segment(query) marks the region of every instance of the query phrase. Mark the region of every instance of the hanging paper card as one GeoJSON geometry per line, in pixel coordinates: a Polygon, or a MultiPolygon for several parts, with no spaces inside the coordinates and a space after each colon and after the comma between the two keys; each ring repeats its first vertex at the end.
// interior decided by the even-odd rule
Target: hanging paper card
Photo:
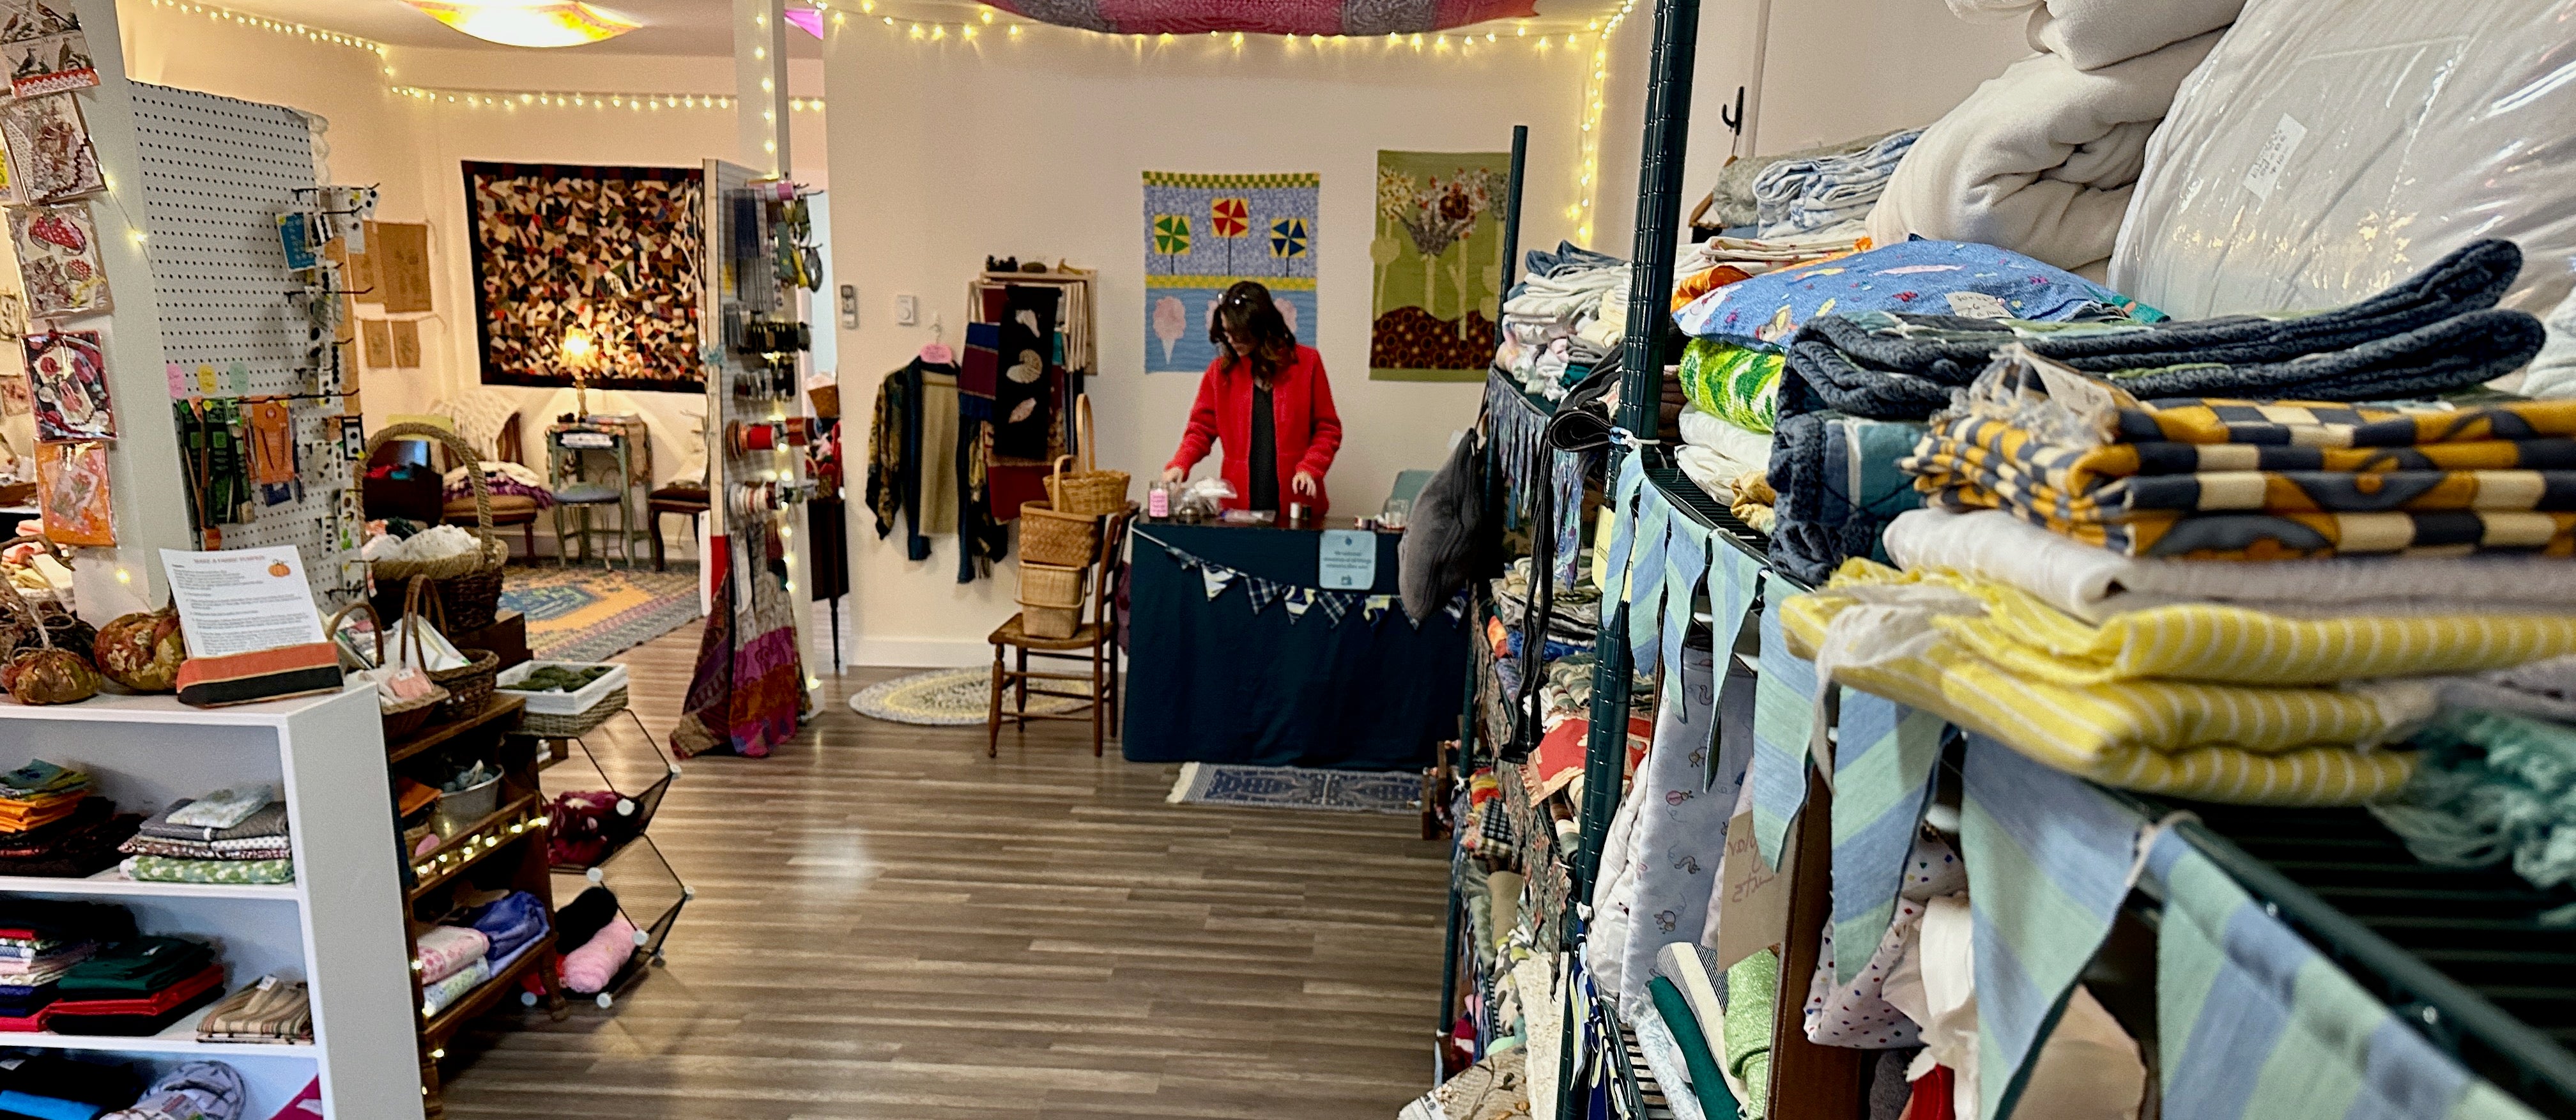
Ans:
{"type": "Polygon", "coordinates": [[[106,185],[75,97],[68,95],[16,99],[0,106],[0,137],[5,137],[9,164],[15,170],[10,181],[19,199],[32,202],[51,202],[101,191],[106,185]]]}
{"type": "Polygon", "coordinates": [[[23,340],[38,438],[47,441],[114,439],[117,434],[108,390],[100,333],[92,331],[31,332],[23,340]]]}
{"type": "Polygon", "coordinates": [[[314,268],[319,262],[317,231],[313,216],[300,212],[287,212],[276,217],[280,241],[290,270],[300,271],[314,268]]]}
{"type": "Polygon", "coordinates": [[[414,320],[395,320],[390,323],[393,369],[416,369],[421,367],[421,341],[418,322],[414,320]]]}
{"type": "Polygon", "coordinates": [[[31,320],[104,313],[112,308],[111,293],[98,255],[94,221],[87,203],[11,208],[9,218],[31,320]]]}
{"type": "Polygon", "coordinates": [[[97,442],[40,444],[37,456],[40,508],[45,537],[61,545],[105,547],[116,543],[110,498],[109,471],[105,444],[97,442]]]}
{"type": "Polygon", "coordinates": [[[370,369],[394,369],[394,354],[392,340],[391,324],[384,320],[367,320],[362,322],[365,363],[370,369]]]}
{"type": "Polygon", "coordinates": [[[29,415],[32,411],[32,401],[27,379],[22,376],[0,376],[0,415],[15,416],[29,415]]]}
{"type": "Polygon", "coordinates": [[[100,85],[76,9],[69,0],[8,0],[0,9],[7,17],[0,25],[0,51],[5,53],[15,97],[26,98],[67,92],[100,85]]]}

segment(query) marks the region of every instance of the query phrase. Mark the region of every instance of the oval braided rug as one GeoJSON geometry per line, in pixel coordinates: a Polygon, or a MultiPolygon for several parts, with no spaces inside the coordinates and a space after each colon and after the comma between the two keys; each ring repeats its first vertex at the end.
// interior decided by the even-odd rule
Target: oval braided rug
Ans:
{"type": "MultiPolygon", "coordinates": [[[[937,670],[901,677],[870,686],[849,699],[849,706],[859,714],[886,721],[906,724],[940,726],[984,725],[988,718],[992,670],[985,668],[937,670]]],[[[1033,713],[1064,713],[1079,709],[1082,701],[1031,695],[1027,709],[1033,713]]],[[[1005,711],[1012,710],[1011,697],[1005,694],[1005,711]]]]}

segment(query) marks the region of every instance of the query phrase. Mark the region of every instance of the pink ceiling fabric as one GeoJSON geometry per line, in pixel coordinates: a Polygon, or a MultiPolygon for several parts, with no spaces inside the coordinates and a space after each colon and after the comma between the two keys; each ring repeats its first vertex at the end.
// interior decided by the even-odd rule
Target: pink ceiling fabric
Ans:
{"type": "Polygon", "coordinates": [[[992,7],[1039,21],[1106,33],[1135,34],[1229,32],[1317,35],[1379,35],[1443,30],[1493,20],[1535,16],[1534,0],[984,0],[992,7]]]}

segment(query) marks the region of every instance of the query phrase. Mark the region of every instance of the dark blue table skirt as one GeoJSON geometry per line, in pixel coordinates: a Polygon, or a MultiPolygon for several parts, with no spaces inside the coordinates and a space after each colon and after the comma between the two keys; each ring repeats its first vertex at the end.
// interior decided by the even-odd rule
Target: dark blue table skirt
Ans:
{"type": "MultiPolygon", "coordinates": [[[[1132,554],[1129,672],[1122,731],[1124,757],[1135,762],[1187,761],[1379,770],[1414,769],[1431,764],[1437,742],[1457,736],[1468,636],[1464,622],[1438,612],[1416,629],[1395,604],[1372,623],[1360,602],[1336,626],[1320,606],[1294,620],[1284,604],[1273,603],[1256,615],[1242,577],[1211,601],[1200,576],[1166,552],[1166,544],[1200,560],[1294,587],[1315,586],[1319,540],[1317,531],[1255,527],[1140,523],[1132,554]]],[[[1377,583],[1371,594],[1395,594],[1398,536],[1378,533],[1377,583]]]]}

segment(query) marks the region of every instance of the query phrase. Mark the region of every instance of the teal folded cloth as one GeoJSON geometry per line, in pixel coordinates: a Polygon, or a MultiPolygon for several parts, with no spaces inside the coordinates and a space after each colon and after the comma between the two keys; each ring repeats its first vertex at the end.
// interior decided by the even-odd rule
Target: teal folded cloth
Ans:
{"type": "Polygon", "coordinates": [[[1689,1070],[1692,1094],[1698,1101],[1707,1120],[1735,1120],[1739,1115],[1738,1105],[1726,1084],[1693,1008],[1673,982],[1658,975],[1649,981],[1649,990],[1658,1011],[1681,1051],[1689,1070]]]}

